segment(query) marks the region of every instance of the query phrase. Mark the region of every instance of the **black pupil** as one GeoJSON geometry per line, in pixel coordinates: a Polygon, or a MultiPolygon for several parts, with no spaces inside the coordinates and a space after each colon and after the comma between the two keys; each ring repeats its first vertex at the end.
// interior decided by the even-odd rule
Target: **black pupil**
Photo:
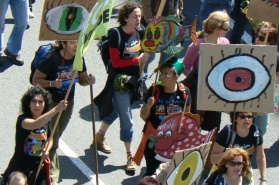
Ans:
{"type": "Polygon", "coordinates": [[[242,78],[240,77],[238,77],[234,80],[238,83],[240,83],[242,80],[242,78]]]}
{"type": "Polygon", "coordinates": [[[190,172],[190,168],[188,168],[183,172],[182,177],[182,181],[183,181],[188,178],[190,172]]]}

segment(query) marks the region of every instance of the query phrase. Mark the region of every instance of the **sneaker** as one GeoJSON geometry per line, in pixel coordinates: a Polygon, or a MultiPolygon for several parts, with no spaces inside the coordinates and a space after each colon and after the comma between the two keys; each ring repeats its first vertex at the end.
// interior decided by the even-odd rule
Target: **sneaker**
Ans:
{"type": "Polygon", "coordinates": [[[35,17],[33,12],[29,10],[28,13],[29,19],[33,19],[35,17]]]}
{"type": "Polygon", "coordinates": [[[111,147],[108,145],[105,139],[104,135],[100,134],[101,133],[96,133],[96,137],[97,145],[98,150],[99,150],[107,154],[110,154],[112,151],[111,147]]]}
{"type": "Polygon", "coordinates": [[[12,55],[7,49],[7,47],[4,51],[4,52],[7,56],[8,57],[11,59],[14,65],[21,66],[25,63],[24,62],[23,58],[21,58],[20,54],[16,55],[12,55]]]}
{"type": "Polygon", "coordinates": [[[136,165],[134,161],[133,160],[132,156],[131,156],[129,157],[128,157],[126,170],[129,171],[136,171],[136,165]]]}

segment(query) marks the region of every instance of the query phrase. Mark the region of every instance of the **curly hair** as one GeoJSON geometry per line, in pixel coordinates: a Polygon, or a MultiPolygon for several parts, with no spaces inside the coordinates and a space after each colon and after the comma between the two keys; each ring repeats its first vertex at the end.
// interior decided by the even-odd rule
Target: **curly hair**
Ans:
{"type": "MultiPolygon", "coordinates": [[[[251,113],[249,112],[237,112],[233,113],[235,112],[230,112],[230,120],[232,124],[235,119],[236,122],[237,117],[242,114],[245,113],[251,113]],[[235,118],[234,116],[235,114],[235,118]]],[[[255,122],[257,115],[257,113],[256,112],[252,112],[253,120],[253,124],[255,122]]]]}
{"type": "Polygon", "coordinates": [[[217,170],[218,172],[223,174],[227,172],[227,169],[226,164],[230,161],[234,160],[235,157],[242,156],[243,162],[243,166],[242,170],[241,175],[248,175],[248,174],[250,170],[250,161],[249,156],[247,151],[241,148],[229,148],[224,154],[221,160],[218,165],[218,169],[217,170]]]}
{"type": "Polygon", "coordinates": [[[45,105],[43,112],[42,112],[43,114],[50,110],[50,108],[52,101],[51,94],[46,90],[38,85],[37,85],[28,89],[22,97],[21,100],[21,112],[26,115],[30,117],[32,117],[32,113],[30,109],[30,103],[34,97],[38,95],[42,95],[44,97],[45,105]]]}
{"type": "Polygon", "coordinates": [[[202,24],[203,30],[203,31],[197,33],[198,38],[200,38],[204,37],[205,33],[208,34],[209,34],[213,33],[215,29],[221,29],[226,21],[230,21],[230,17],[226,11],[214,11],[209,15],[207,19],[204,20],[202,24]]]}
{"type": "Polygon", "coordinates": [[[118,14],[118,18],[117,22],[119,22],[121,26],[125,26],[127,23],[125,19],[127,19],[131,13],[132,11],[133,13],[134,9],[141,8],[139,4],[130,2],[127,3],[123,6],[122,7],[119,11],[118,14]]]}

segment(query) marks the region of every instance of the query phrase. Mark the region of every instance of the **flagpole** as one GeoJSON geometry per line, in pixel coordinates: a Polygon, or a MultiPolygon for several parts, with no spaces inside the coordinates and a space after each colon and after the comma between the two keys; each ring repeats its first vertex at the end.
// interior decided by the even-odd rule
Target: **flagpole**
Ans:
{"type": "Polygon", "coordinates": [[[96,173],[95,171],[96,177],[96,183],[97,185],[99,184],[98,177],[99,172],[98,165],[98,158],[97,147],[96,136],[95,132],[96,134],[95,125],[95,119],[94,102],[93,90],[93,86],[94,85],[90,84],[90,92],[91,106],[92,122],[93,138],[94,148],[95,152],[94,153],[95,161],[95,165],[96,173]]]}
{"type": "MultiPolygon", "coordinates": [[[[74,70],[74,74],[71,80],[71,82],[68,89],[64,99],[65,101],[67,100],[70,93],[72,87],[74,83],[74,80],[76,76],[78,71],[76,70],[74,70]]],[[[49,140],[49,141],[53,140],[53,136],[57,126],[62,113],[62,111],[60,111],[58,115],[55,123],[50,135],[49,140]]],[[[35,180],[34,181],[34,185],[36,184],[36,181],[40,170],[43,162],[42,157],[40,163],[36,172],[35,180]]],[[[46,149],[48,149],[50,141],[49,143],[48,141],[45,147],[46,149]]],[[[47,151],[49,150],[47,150],[45,150],[47,151]]]]}

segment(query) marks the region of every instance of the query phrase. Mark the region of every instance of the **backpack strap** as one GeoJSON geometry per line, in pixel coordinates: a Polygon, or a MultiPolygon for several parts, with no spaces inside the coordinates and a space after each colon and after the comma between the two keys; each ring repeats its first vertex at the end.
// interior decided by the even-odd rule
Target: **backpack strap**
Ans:
{"type": "Polygon", "coordinates": [[[121,42],[121,38],[120,33],[118,27],[113,27],[112,29],[116,31],[118,36],[118,46],[120,47],[121,42]]]}
{"type": "Polygon", "coordinates": [[[230,142],[231,132],[231,125],[227,124],[229,125],[226,125],[228,132],[227,138],[226,141],[226,147],[225,148],[229,146],[230,142]]]}
{"type": "Polygon", "coordinates": [[[181,93],[182,93],[184,102],[184,104],[187,99],[186,87],[183,83],[179,82],[177,82],[179,88],[178,88],[181,93]]]}
{"type": "Polygon", "coordinates": [[[252,127],[253,139],[253,143],[255,146],[255,147],[259,145],[260,139],[259,138],[261,134],[261,133],[257,125],[253,124],[250,126],[252,127]]]}

